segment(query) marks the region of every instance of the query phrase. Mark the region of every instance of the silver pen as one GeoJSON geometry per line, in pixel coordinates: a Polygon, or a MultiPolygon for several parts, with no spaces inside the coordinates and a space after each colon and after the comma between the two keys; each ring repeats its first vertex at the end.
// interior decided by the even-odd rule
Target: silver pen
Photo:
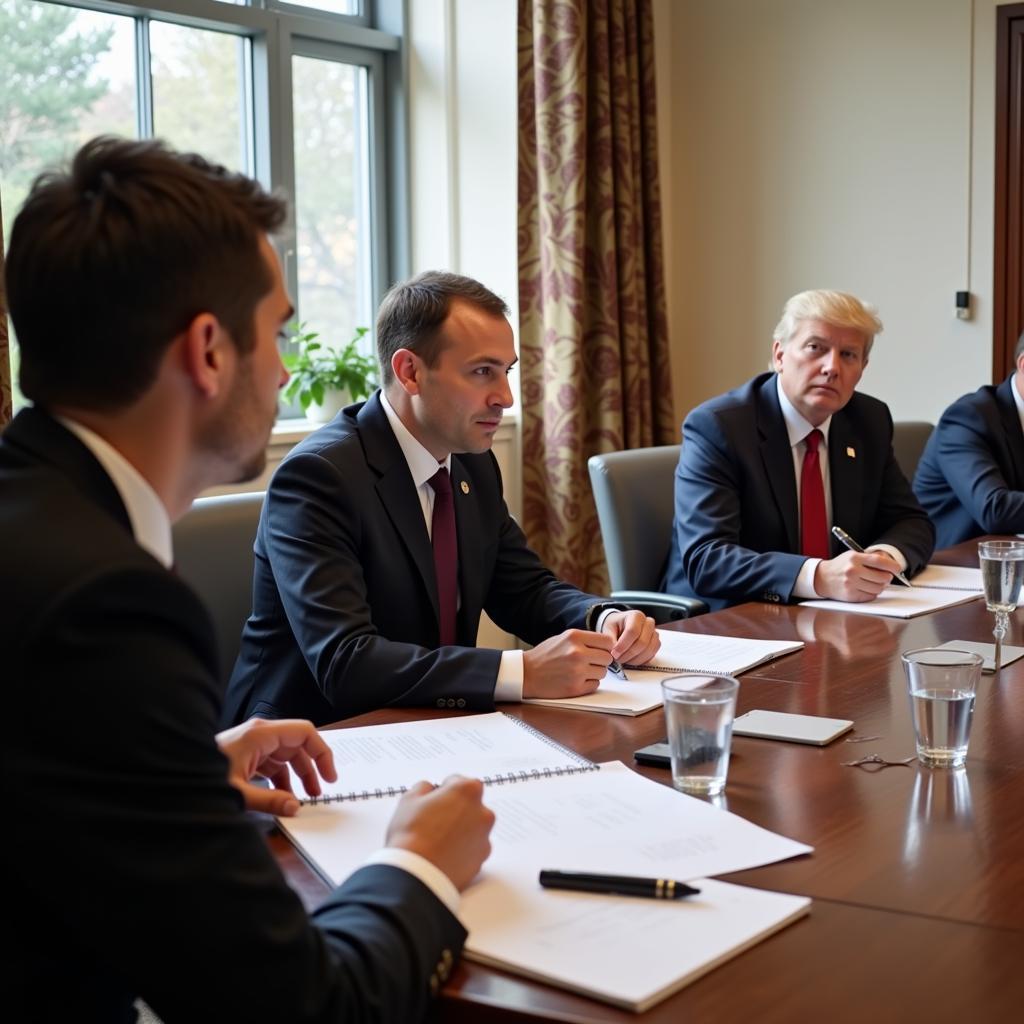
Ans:
{"type": "MultiPolygon", "coordinates": [[[[846,547],[850,550],[859,553],[864,553],[865,549],[861,546],[848,534],[844,530],[837,526],[832,526],[832,534],[846,547]]],[[[907,587],[913,586],[902,571],[901,571],[893,574],[894,578],[907,587]]]]}

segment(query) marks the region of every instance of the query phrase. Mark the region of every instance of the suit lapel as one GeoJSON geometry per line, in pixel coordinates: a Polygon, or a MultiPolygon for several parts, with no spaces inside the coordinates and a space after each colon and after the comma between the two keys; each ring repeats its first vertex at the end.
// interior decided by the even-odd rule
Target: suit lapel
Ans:
{"type": "Polygon", "coordinates": [[[781,517],[784,523],[790,552],[799,552],[799,526],[793,458],[785,423],[778,401],[775,375],[770,375],[758,392],[757,407],[758,429],[761,455],[767,479],[781,517]]]}
{"type": "Polygon", "coordinates": [[[386,512],[400,541],[414,565],[432,602],[435,618],[439,618],[439,605],[432,549],[424,521],[419,498],[404,456],[381,405],[378,392],[365,403],[357,415],[360,435],[368,465],[378,476],[376,488],[386,512]]]}
{"type": "MultiPolygon", "coordinates": [[[[863,534],[867,527],[861,514],[864,488],[863,472],[863,458],[857,457],[861,449],[859,441],[844,411],[840,410],[832,418],[829,430],[829,453],[830,483],[832,498],[832,522],[845,530],[856,540],[865,545],[872,543],[874,539],[863,534]]],[[[843,550],[834,539],[830,539],[833,555],[843,550]]]]}
{"type": "Polygon", "coordinates": [[[1007,482],[1013,490],[1024,489],[1024,437],[1018,412],[1011,389],[1013,388],[1013,375],[997,387],[997,405],[1008,444],[1009,452],[1015,479],[1007,482]]]}

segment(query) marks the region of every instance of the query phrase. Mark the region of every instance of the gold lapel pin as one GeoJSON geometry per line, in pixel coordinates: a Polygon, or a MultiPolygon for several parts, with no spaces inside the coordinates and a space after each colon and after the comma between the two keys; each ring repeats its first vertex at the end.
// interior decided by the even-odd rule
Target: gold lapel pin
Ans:
{"type": "Polygon", "coordinates": [[[846,453],[847,457],[854,459],[856,458],[856,453],[854,447],[846,447],[846,453]]]}
{"type": "Polygon", "coordinates": [[[469,484],[464,480],[460,483],[461,489],[464,494],[468,494],[470,490],[469,484]]]}

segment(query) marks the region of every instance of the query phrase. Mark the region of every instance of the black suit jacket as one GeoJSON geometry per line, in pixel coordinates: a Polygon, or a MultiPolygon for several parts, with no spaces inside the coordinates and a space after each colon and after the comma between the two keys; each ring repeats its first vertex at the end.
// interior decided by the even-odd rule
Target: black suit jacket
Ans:
{"type": "Polygon", "coordinates": [[[255,714],[271,717],[306,717],[320,724],[389,705],[416,705],[491,710],[501,652],[474,648],[482,608],[502,628],[534,644],[569,627],[583,627],[588,610],[600,600],[556,579],[531,549],[505,506],[497,463],[492,454],[453,455],[451,472],[458,534],[460,605],[457,627],[459,646],[439,647],[438,603],[432,550],[417,493],[407,463],[377,395],[348,409],[295,448],[276,471],[267,493],[255,545],[253,612],[246,625],[226,701],[227,721],[238,722],[255,714]]]}
{"type": "Polygon", "coordinates": [[[363,867],[310,918],[283,877],[238,794],[226,781],[226,761],[213,741],[221,706],[213,628],[195,593],[135,544],[121,499],[97,461],[73,435],[40,411],[20,412],[0,440],[0,633],[5,685],[7,796],[7,928],[16,941],[9,955],[6,1003],[18,1021],[132,1021],[134,997],[141,995],[164,1021],[403,1021],[424,1016],[432,977],[445,950],[459,951],[465,932],[438,899],[412,875],[388,866],[363,867]]]}
{"type": "MultiPolygon", "coordinates": [[[[799,514],[792,452],[777,394],[775,373],[765,373],[733,391],[706,402],[691,412],[683,426],[683,444],[675,479],[675,519],[665,587],[670,592],[702,598],[713,609],[748,600],[789,601],[805,557],[799,553],[799,514]]],[[[856,391],[844,408],[832,416],[828,443],[833,522],[865,546],[882,542],[894,546],[906,556],[910,575],[923,569],[934,548],[934,530],[897,465],[892,450],[892,419],[885,404],[856,391]]],[[[832,537],[832,557],[845,549],[832,537]]]]}
{"type": "Polygon", "coordinates": [[[1015,534],[1024,532],[1024,436],[1012,391],[1012,375],[997,387],[985,386],[959,399],[945,411],[927,444],[914,479],[915,493],[935,524],[939,547],[951,546],[969,538],[987,534],[1015,534]]]}

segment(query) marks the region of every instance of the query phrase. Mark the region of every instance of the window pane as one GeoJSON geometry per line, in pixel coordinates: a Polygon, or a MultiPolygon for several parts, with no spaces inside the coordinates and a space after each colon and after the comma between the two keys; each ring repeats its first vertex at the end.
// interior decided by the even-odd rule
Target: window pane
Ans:
{"type": "Polygon", "coordinates": [[[153,92],[154,134],[177,149],[198,152],[208,159],[235,170],[250,172],[251,137],[249,51],[249,39],[229,34],[190,28],[155,21],[150,24],[150,46],[153,92]]]}
{"type": "Polygon", "coordinates": [[[360,14],[360,0],[283,0],[293,6],[309,8],[332,13],[353,15],[360,14]]]}
{"type": "Polygon", "coordinates": [[[296,56],[292,59],[298,290],[297,303],[300,317],[333,348],[350,341],[357,326],[371,326],[368,163],[367,154],[367,73],[364,68],[327,60],[296,56]]]}
{"type": "MultiPolygon", "coordinates": [[[[136,131],[134,36],[132,19],[30,0],[1,0],[0,11],[0,175],[5,251],[14,217],[23,202],[33,179],[46,167],[63,161],[88,139],[105,132],[134,138],[136,131]]],[[[15,410],[24,403],[17,386],[18,350],[12,328],[10,340],[15,410]]]]}

